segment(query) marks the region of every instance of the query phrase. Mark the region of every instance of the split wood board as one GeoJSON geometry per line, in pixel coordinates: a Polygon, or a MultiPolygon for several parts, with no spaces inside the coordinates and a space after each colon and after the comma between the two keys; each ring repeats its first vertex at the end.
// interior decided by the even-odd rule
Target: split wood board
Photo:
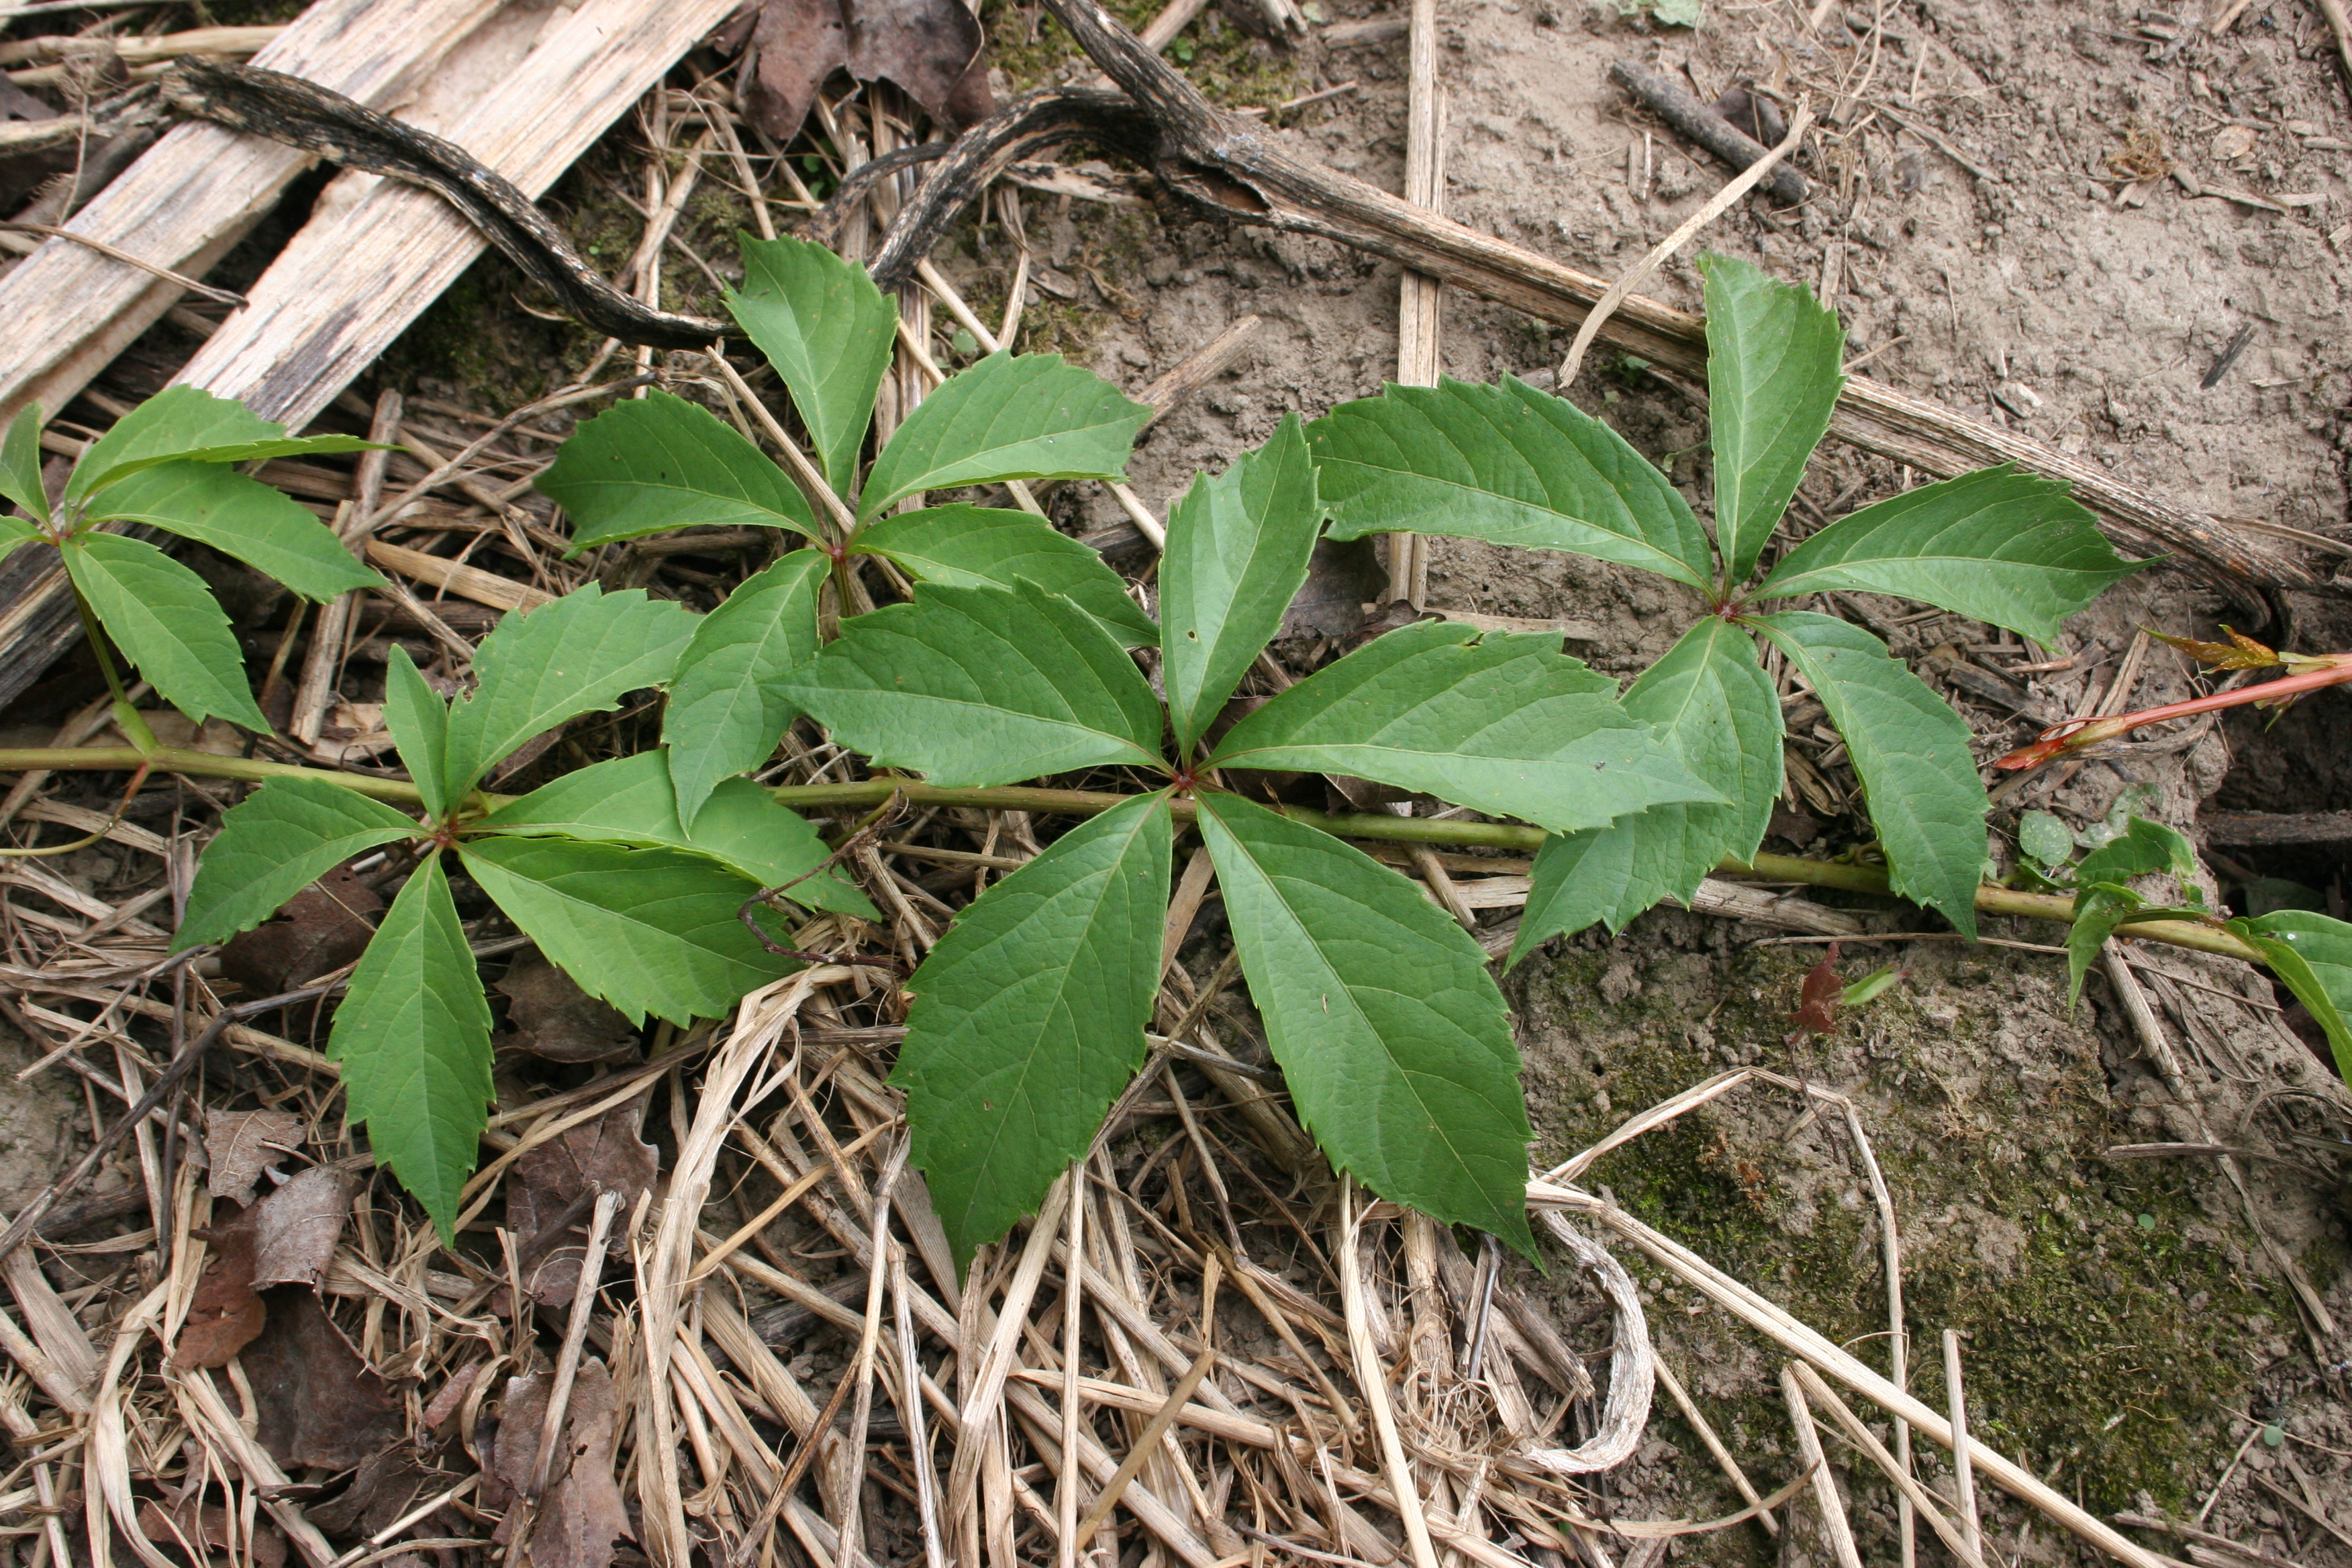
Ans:
{"type": "MultiPolygon", "coordinates": [[[[183,275],[201,275],[236,245],[311,161],[306,153],[213,125],[190,123],[173,128],[67,226],[183,275]]],[[[53,414],[182,297],[178,287],[68,239],[50,238],[0,279],[0,421],[36,400],[53,414]]],[[[254,58],[257,65],[298,74],[378,108],[394,107],[442,58],[497,9],[501,0],[320,0],[254,58]]],[[[54,552],[25,551],[0,563],[0,703],[15,699],[79,633],[68,590],[54,552]]]]}

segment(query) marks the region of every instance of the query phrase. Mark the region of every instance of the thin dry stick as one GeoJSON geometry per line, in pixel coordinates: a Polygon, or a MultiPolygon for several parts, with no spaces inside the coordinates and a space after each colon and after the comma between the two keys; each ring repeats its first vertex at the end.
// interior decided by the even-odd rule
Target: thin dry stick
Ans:
{"type": "Polygon", "coordinates": [[[831,518],[841,537],[845,539],[856,529],[856,517],[744,380],[725,359],[719,344],[706,356],[739,400],[747,407],[784,458],[786,466],[803,492],[831,518]]]}
{"type": "MultiPolygon", "coordinates": [[[[911,1146],[909,1139],[898,1140],[874,1188],[869,1233],[871,1243],[865,1317],[853,1375],[856,1388],[856,1402],[842,1461],[849,1479],[842,1489],[845,1503],[836,1525],[839,1542],[836,1561],[846,1565],[861,1559],[863,1474],[866,1439],[870,1426],[876,1352],[882,1323],[887,1259],[900,1251],[889,1234],[891,1194],[903,1170],[911,1146]]],[[[903,1393],[909,1401],[920,1397],[908,1368],[899,1369],[903,1393]]],[[[813,1131],[822,1126],[812,1119],[813,1131]]]]}
{"type": "Polygon", "coordinates": [[[1402,1447],[1387,1392],[1387,1384],[1367,1312],[1359,1247],[1360,1228],[1353,1177],[1343,1174],[1339,1196],[1342,1244],[1339,1259],[1347,1330],[1355,1379],[1373,1417],[1384,1469],[1416,1568],[1437,1568],[1433,1545],[1402,1447]]]}
{"type": "Polygon", "coordinates": [[[961,1413],[962,1436],[949,1480],[948,1516],[961,1519],[972,1505],[973,1490],[989,1429],[997,1424],[1004,1384],[1017,1352],[1021,1329],[1050,1256],[1066,1204],[1071,1200],[1071,1184],[1066,1175],[1052,1188],[1033,1224],[967,1399],[961,1413]]]}
{"type": "Polygon", "coordinates": [[[1763,157],[1742,172],[1612,286],[1585,318],[1558,373],[1556,386],[1564,395],[1579,372],[1583,356],[1606,321],[1636,289],[1678,248],[1752,189],[1799,145],[1814,121],[1809,101],[1801,101],[1784,140],[1763,157]]]}
{"type": "MultiPolygon", "coordinates": [[[[352,616],[358,603],[357,590],[340,595],[322,606],[312,626],[288,724],[288,732],[307,747],[318,744],[327,704],[345,655],[352,616]]],[[[363,556],[372,518],[380,498],[390,454],[381,447],[362,453],[356,467],[353,498],[348,513],[338,517],[339,532],[356,555],[363,556]]],[[[379,395],[372,419],[368,439],[387,447],[395,440],[403,411],[402,395],[389,388],[379,395]]]]}
{"type": "MultiPolygon", "coordinates": [[[[1893,1200],[1859,1115],[1851,1100],[1840,1100],[1846,1125],[1871,1185],[1880,1222],[1888,1310],[1890,1380],[1897,1389],[1907,1392],[1908,1336],[1904,1305],[1899,1231],[1893,1200]]],[[[1902,1568],[1915,1568],[1916,1535],[1913,1503],[1909,1492],[1898,1489],[1898,1530],[1902,1568]]],[[[1912,1463],[1909,1426],[1898,1417],[1894,1420],[1895,1458],[1907,1476],[1912,1463]]]]}
{"type": "MultiPolygon", "coordinates": [[[[1431,211],[1442,211],[1444,103],[1436,83],[1437,25],[1434,0],[1414,0],[1410,21],[1407,147],[1403,200],[1431,211]]],[[[1442,284],[1426,274],[1408,270],[1400,280],[1398,383],[1408,385],[1435,385],[1439,373],[1442,284]]],[[[1388,535],[1390,572],[1388,597],[1421,607],[1426,596],[1428,546],[1425,537],[1410,531],[1388,535]]]]}
{"type": "MultiPolygon", "coordinates": [[[[1081,1267],[1065,1268],[1063,1367],[1065,1373],[1060,1415],[1061,1470],[1056,1488],[1058,1560],[1061,1568],[1076,1568],[1079,1479],[1077,1444],[1080,1413],[1078,1381],[1081,1366],[1081,1335],[1084,1290],[1081,1267]]],[[[1084,1199],[1085,1167],[1083,1159],[1073,1163],[1063,1178],[1074,1195],[1066,1206],[1066,1259],[1074,1266],[1084,1260],[1084,1215],[1088,1205],[1084,1199]]]]}
{"type": "Polygon", "coordinates": [[[597,1196],[581,1269],[554,1373],[532,1470],[534,1499],[544,1493],[602,1277],[603,1266],[613,1223],[623,1202],[622,1193],[609,1190],[597,1196]]]}
{"type": "Polygon", "coordinates": [[[1844,1508],[1837,1490],[1834,1477],[1826,1463],[1806,1397],[1792,1364],[1784,1363],[1780,1375],[1783,1396],[1797,1436],[1800,1453],[1809,1471],[1824,1532],[1841,1568],[1863,1568],[1844,1508]]]}
{"type": "Polygon", "coordinates": [[[1925,1518],[1964,1568],[1986,1568],[1980,1552],[1901,1463],[1883,1447],[1843,1401],[1804,1363],[1796,1363],[1793,1369],[1811,1399],[1828,1410],[1848,1440],[1874,1461],[1920,1516],[1925,1518]]]}
{"type": "Polygon", "coordinates": [[[946,1568],[945,1550],[941,1538],[936,1474],[926,1433],[922,1397],[908,1385],[923,1376],[915,1335],[904,1251],[894,1247],[891,1253],[891,1279],[895,1313],[895,1331],[902,1394],[901,1419],[907,1430],[911,1460],[916,1472],[919,1510],[924,1541],[926,1568],[946,1568]]]}
{"type": "Polygon", "coordinates": [[[1958,1336],[1955,1331],[1947,1328],[1941,1336],[1951,1433],[1951,1450],[1957,1501],[1964,1538],[1971,1552],[1981,1554],[1981,1534],[1975,1496],[1958,1336]]]}
{"type": "MultiPolygon", "coordinates": [[[[1206,1259],[1202,1285],[1203,1348],[1132,1444],[1129,1451],[1080,1523],[1064,1532],[1065,1551],[1072,1554],[1083,1552],[1174,1424],[1217,1361],[1217,1352],[1208,1331],[1222,1271],[1220,1257],[1213,1251],[1206,1259]]],[[[1065,1403],[1073,1403],[1082,1381],[1066,1361],[1063,1386],[1065,1403]]]]}
{"type": "Polygon", "coordinates": [[[1740,1467],[1661,1355],[1654,1362],[1656,1376],[1685,1418],[1699,1436],[1734,1488],[1746,1502],[1759,1509],[1757,1520],[1769,1534],[1778,1537],[1780,1525],[1770,1510],[1761,1508],[1762,1500],[1740,1467]]]}

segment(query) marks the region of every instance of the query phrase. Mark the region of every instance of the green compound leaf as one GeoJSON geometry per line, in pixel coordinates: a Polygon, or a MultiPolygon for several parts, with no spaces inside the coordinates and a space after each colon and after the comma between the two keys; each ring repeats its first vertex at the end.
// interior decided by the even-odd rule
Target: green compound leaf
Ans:
{"type": "Polygon", "coordinates": [[[647,1014],[683,1026],[697,1017],[721,1017],[744,995],[799,966],[793,961],[766,952],[738,918],[740,907],[756,889],[746,879],[700,854],[550,837],[504,837],[467,840],[459,847],[466,867],[503,911],[584,989],[640,1024],[647,1014]]]}
{"type": "Polygon", "coordinates": [[[1528,1128],[1506,1004],[1475,942],[1406,879],[1339,840],[1230,795],[1210,794],[1200,798],[1200,816],[1253,999],[1302,1120],[1337,1167],[1350,1172],[1378,1194],[1440,1219],[1486,1230],[1532,1253],[1524,1208],[1528,1128]]]}
{"type": "Polygon", "coordinates": [[[1578,552],[1706,587],[1712,564],[1706,536],[1691,509],[1661,471],[1609,426],[1559,398],[1512,379],[1497,385],[1469,384],[1446,378],[1436,387],[1389,386],[1380,396],[1342,405],[1309,426],[1324,499],[1332,510],[1331,538],[1345,540],[1390,530],[1448,535],[1578,552]]]}
{"type": "Polygon", "coordinates": [[[990,786],[1096,765],[1160,766],[1160,707],[1140,671],[1103,626],[1068,600],[1025,582],[1010,590],[923,585],[912,600],[845,621],[841,637],[782,683],[784,695],[826,727],[835,741],[887,767],[913,769],[941,786],[990,786]]]}
{"type": "Polygon", "coordinates": [[[222,941],[261,923],[298,892],[345,861],[373,847],[416,836],[419,825],[396,810],[341,786],[312,778],[281,777],[271,780],[224,815],[219,831],[204,852],[172,951],[222,941]]]}
{"type": "Polygon", "coordinates": [[[924,490],[1013,479],[1120,478],[1136,434],[1150,412],[1089,371],[1065,363],[1059,354],[1014,355],[1000,350],[931,391],[903,423],[874,461],[860,497],[859,517],[866,521],[905,496],[924,490]]]}
{"type": "Polygon", "coordinates": [[[365,1124],[374,1156],[419,1200],[436,1225],[445,1245],[451,1243],[464,1182],[475,1166],[492,1095],[491,1016],[438,854],[429,856],[401,889],[353,973],[348,994],[336,1011],[329,1052],[341,1065],[349,1117],[365,1124]]]}
{"type": "Polygon", "coordinates": [[[2069,486],[2005,466],[1978,471],[1887,499],[1843,518],[1809,538],[1784,557],[1757,591],[1757,597],[1796,596],[1830,589],[1861,590],[1911,598],[2012,629],[2045,643],[2055,641],[2063,619],[2088,604],[2104,587],[2147,563],[2123,560],[2096,531],[2090,513],[2068,496],[2069,486]]]}
{"type": "Polygon", "coordinates": [[[1836,619],[1809,613],[1786,612],[1751,617],[1750,622],[1784,652],[1818,695],[1845,743],[1864,789],[1896,894],[1939,910],[1959,932],[1974,941],[1976,927],[1974,900],[1986,862],[1985,819],[1990,805],[1971,757],[1969,731],[1958,714],[1868,633],[1836,619]]]}
{"type": "Polygon", "coordinates": [[[460,800],[491,766],[526,742],[582,712],[614,708],[627,690],[667,683],[696,630],[693,617],[674,602],[650,600],[641,589],[608,594],[591,582],[553,602],[524,615],[509,615],[478,648],[473,663],[478,684],[473,696],[453,706],[448,723],[448,796],[460,800]]]}
{"type": "Polygon", "coordinates": [[[46,524],[52,520],[42,479],[39,435],[43,421],[41,407],[36,403],[23,409],[10,425],[4,438],[0,438],[0,498],[21,508],[29,517],[46,524]]]}
{"type": "Polygon", "coordinates": [[[216,714],[260,733],[270,730],[247,686],[243,657],[226,616],[200,577],[146,542],[93,530],[76,535],[63,553],[69,575],[118,647],[156,690],[194,723],[216,714]]]}
{"type": "Polygon", "coordinates": [[[535,481],[536,488],[563,507],[573,522],[573,543],[585,547],[691,526],[751,526],[782,528],[814,538],[820,532],[807,500],[781,469],[741,435],[700,406],[656,389],[642,399],[626,399],[581,425],[561,448],[553,464],[535,481]]]}
{"type": "Polygon", "coordinates": [[[1162,573],[1162,647],[1171,720],[1181,752],[1189,752],[1214,719],[1261,649],[1277,633],[1284,613],[1304,583],[1324,509],[1318,496],[1316,468],[1297,419],[1290,415],[1263,448],[1245,455],[1220,476],[1201,475],[1171,510],[1162,573]]]}
{"type": "Polygon", "coordinates": [[[1546,839],[1536,858],[1530,895],[1509,963],[1515,964],[1551,934],[1577,932],[1600,921],[1615,932],[1665,897],[1688,903],[1698,884],[1726,856],[1744,861],[1756,852],[1782,784],[1781,708],[1749,637],[1717,617],[1708,617],[1687,633],[1636,681],[1622,700],[1625,712],[1652,725],[1662,742],[1691,773],[1733,797],[1730,805],[1664,804],[1587,832],[1546,839]]]}
{"type": "Polygon", "coordinates": [[[720,780],[757,768],[769,757],[798,710],[780,693],[779,681],[818,649],[817,607],[828,568],[827,557],[816,551],[796,551],[737,586],[719,606],[698,622],[670,691],[662,728],[681,817],[691,823],[720,780]]]}
{"type": "Polygon", "coordinates": [[[1072,600],[1102,622],[1128,647],[1151,646],[1160,640],[1158,626],[1127,593],[1122,580],[1091,547],[1061,533],[1045,520],[1026,512],[953,503],[886,519],[861,533],[854,552],[886,556],[919,580],[955,586],[1010,586],[1023,579],[1072,600]]]}
{"type": "Polygon", "coordinates": [[[878,388],[894,350],[898,307],[878,290],[863,267],[812,242],[788,238],[765,241],[740,236],[745,286],[724,296],[728,309],[784,382],[814,446],[826,480],[844,498],[852,493],[859,451],[870,423],[878,388]]]}
{"type": "Polygon", "coordinates": [[[448,764],[448,703],[426,683],[404,648],[394,643],[388,658],[384,706],[385,724],[432,819],[446,822],[458,795],[450,789],[448,764]]]}
{"type": "Polygon", "coordinates": [[[1801,482],[1808,458],[1825,434],[1841,387],[1844,333],[1834,313],[1820,305],[1803,287],[1780,284],[1750,264],[1709,255],[1698,262],[1705,278],[1708,376],[1717,542],[1733,584],[1746,579],[1801,482]]]}
{"type": "Polygon", "coordinates": [[[2258,949],[2272,970],[2326,1031],[2340,1076],[2352,1082],[2352,925],[2307,910],[2283,910],[2254,918],[2231,921],[2228,929],[2258,949]]]}
{"type": "Polygon", "coordinates": [[[131,411],[83,452],[64,490],[65,500],[78,502],[151,465],[183,458],[218,465],[296,455],[341,453],[372,449],[376,444],[348,436],[288,437],[284,426],[254,415],[241,404],[185,385],[167,388],[131,411]]]}
{"type": "Polygon", "coordinates": [[[713,858],[762,888],[794,883],[786,896],[803,906],[878,920],[879,916],[862,892],[832,871],[794,882],[824,864],[830,852],[813,826],[748,779],[721,780],[689,831],[681,825],[670,783],[676,763],[657,751],[604,762],[573,771],[481,818],[478,827],[521,836],[560,836],[584,840],[688,851],[713,858]]]}
{"type": "Polygon", "coordinates": [[[203,543],[242,561],[312,601],[323,602],[349,590],[384,585],[380,575],[360,563],[336,534],[284,492],[215,463],[166,458],[146,467],[111,485],[90,505],[90,518],[142,522],[203,543]]]}
{"type": "Polygon", "coordinates": [[[1056,1175],[1086,1151],[1108,1106],[1145,1059],[1144,1032],[1158,985],[1171,879],[1172,820],[1164,793],[1132,799],[1071,831],[963,910],[908,984],[915,997],[893,1082],[906,1089],[914,1152],[960,1266],[1037,1206],[1056,1175]]]}
{"type": "Polygon", "coordinates": [[[1609,679],[1561,653],[1558,635],[1486,633],[1458,624],[1430,621],[1392,631],[1287,689],[1235,724],[1210,759],[1211,765],[1353,775],[1436,796],[1490,815],[1517,816],[1560,833],[1601,826],[1624,814],[1673,801],[1723,802],[1720,793],[1690,773],[1645,723],[1619,706],[1609,679]]]}

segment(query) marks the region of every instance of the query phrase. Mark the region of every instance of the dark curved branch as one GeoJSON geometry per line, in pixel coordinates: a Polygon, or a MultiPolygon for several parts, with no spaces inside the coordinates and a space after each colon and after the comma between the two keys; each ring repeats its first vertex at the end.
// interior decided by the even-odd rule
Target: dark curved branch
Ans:
{"type": "Polygon", "coordinates": [[[304,149],[343,166],[359,168],[429,189],[451,204],[518,268],[554,296],[562,310],[592,330],[630,343],[669,349],[704,349],[721,337],[739,334],[731,322],[675,314],[653,309],[617,289],[586,262],[521,191],[454,143],[378,112],[297,76],[184,57],[160,81],[163,101],[174,110],[304,149]]]}
{"type": "MultiPolygon", "coordinates": [[[[868,270],[886,291],[905,283],[963,208],[1011,164],[1073,140],[1085,139],[1140,163],[1151,163],[1157,142],[1155,128],[1125,94],[1104,89],[1044,89],[1024,96],[969,130],[946,151],[898,215],[868,270]]],[[[809,226],[808,237],[830,243],[842,219],[834,214],[842,198],[836,196],[809,226]]]]}

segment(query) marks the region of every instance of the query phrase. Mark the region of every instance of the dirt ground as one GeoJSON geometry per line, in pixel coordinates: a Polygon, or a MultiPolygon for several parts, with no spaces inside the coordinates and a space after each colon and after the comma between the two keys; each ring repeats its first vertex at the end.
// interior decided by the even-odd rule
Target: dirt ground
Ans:
{"type": "MultiPolygon", "coordinates": [[[[1841,312],[1867,373],[2096,461],[2189,506],[2352,542],[2345,257],[2352,237],[2352,114],[2320,13],[2303,0],[2253,0],[2217,38],[2203,14],[2084,1],[1906,0],[1878,5],[1711,4],[1695,30],[1571,0],[1439,0],[1450,216],[1602,276],[1626,268],[1721,185],[1724,172],[1630,109],[1605,72],[1620,58],[1681,73],[1704,98],[1750,81],[1828,117],[1801,162],[1816,195],[1793,212],[1754,202],[1717,221],[1701,243],[1812,286],[1841,312]]],[[[1823,1039],[1786,1041],[1800,975],[1822,954],[1772,930],[1662,909],[1622,935],[1555,942],[1511,975],[1541,1161],[1564,1159],[1645,1107],[1733,1066],[1767,1067],[1852,1097],[1897,1214],[1915,1391],[1942,1405],[1941,1331],[1958,1330],[1978,1433],[2099,1513],[2168,1510],[2301,1563],[2352,1562],[2347,1538],[2311,1515],[2352,1521],[2351,1185],[2336,1173],[2352,1104],[2269,984],[2240,965],[2171,952],[2135,956],[2179,1070],[2169,1086],[2102,974],[2070,1010],[2053,928],[1991,922],[2000,947],[1921,940],[1846,949],[1845,973],[1899,963],[1903,984],[1823,1039]],[[2114,1146],[2160,1142],[2254,1147],[2273,1159],[2111,1158],[2114,1146]]],[[[1061,348],[1134,390],[1248,313],[1265,321],[1244,359],[1148,434],[1129,472],[1153,507],[1267,437],[1280,418],[1373,393],[1396,371],[1398,269],[1334,246],[1204,223],[1174,207],[1031,195],[1020,209],[1040,270],[1023,348],[1061,348]]],[[[1888,1352],[1880,1226],[1851,1132],[1783,1091],[1747,1086],[1605,1159],[1588,1180],[1880,1367],[1888,1352]]],[[[2225,601],[2186,575],[2160,568],[2126,582],[2039,653],[1982,626],[1865,596],[1848,601],[1968,715],[1988,758],[2110,694],[2140,628],[2212,636],[2225,601]]],[[[2295,812],[2352,807],[2352,709],[2325,694],[2268,731],[2240,721],[2045,775],[2001,799],[1993,847],[2006,866],[2021,807],[2090,827],[2120,805],[2195,832],[2201,805],[2295,812]]],[[[1389,189],[1402,181],[1404,39],[1273,50],[1210,12],[1192,29],[1194,75],[1229,103],[1265,106],[1349,85],[1278,120],[1287,145],[1389,189]]],[[[1435,541],[1431,605],[1556,624],[1596,667],[1629,676],[1664,650],[1697,608],[1684,589],[1583,559],[1435,541]]],[[[381,374],[425,394],[501,411],[560,377],[580,341],[510,311],[511,275],[486,262],[388,358],[381,374]]],[[[1643,1277],[1662,1352],[1763,1490],[1798,1470],[1769,1350],[1659,1277],[1643,1277]]],[[[1710,485],[1704,408],[1639,364],[1597,347],[1568,395],[1613,422],[1703,505],[1710,485]]],[[[1713,1518],[1740,1507],[1694,1431],[1663,1402],[1648,1446],[1608,1484],[1624,1516],[1713,1518]]],[[[1475,299],[1447,297],[1441,357],[1457,378],[1550,377],[1568,334],[1475,299]]],[[[1861,838],[1851,773],[1800,723],[1811,784],[1793,784],[1769,848],[1827,854],[1861,838]]],[[[1794,1505],[1777,1541],[1752,1523],[1672,1542],[1675,1561],[1830,1563],[1816,1521],[1794,1505]]],[[[1031,12],[989,7],[1004,89],[1079,74],[1031,12]]],[[[937,258],[983,309],[1002,309],[1013,251],[1003,224],[964,224],[937,258]]],[[[1804,500],[1832,517],[1916,479],[1832,445],[1817,459],[1804,500]]],[[[1988,1561],[2071,1562],[2082,1549],[1988,1497],[1988,1561]]],[[[1559,1268],[1519,1282],[1551,1300],[1598,1373],[1608,1359],[1607,1313],[1559,1268]]],[[[2352,647],[2352,612],[2315,596],[2259,634],[2309,650],[2352,647]]],[[[2215,898],[2252,874],[2290,875],[2343,905],[2346,863],[2336,853],[2216,868],[2215,898]]],[[[6,1170],[43,1163],[55,1106],[18,1098],[0,1111],[6,1170]]],[[[1864,1562],[1896,1562],[1893,1494],[1863,1483],[1851,1500],[1864,1562]]],[[[2187,667],[2159,645],[2132,665],[2134,706],[2188,694],[2187,667]]],[[[1055,500],[1066,530],[1106,536],[1124,517],[1091,487],[1055,500]]],[[[679,226],[715,258],[741,212],[715,195],[679,226]]],[[[551,203],[585,242],[601,221],[593,180],[570,180],[551,203]]],[[[67,678],[0,718],[34,734],[81,688],[67,678]]],[[[1687,310],[1700,300],[1687,250],[1644,289],[1687,310]]],[[[1874,931],[1918,932],[1922,916],[1855,901],[1874,931]]],[[[1320,24],[1388,14],[1353,0],[1318,0],[1320,24]]]]}

